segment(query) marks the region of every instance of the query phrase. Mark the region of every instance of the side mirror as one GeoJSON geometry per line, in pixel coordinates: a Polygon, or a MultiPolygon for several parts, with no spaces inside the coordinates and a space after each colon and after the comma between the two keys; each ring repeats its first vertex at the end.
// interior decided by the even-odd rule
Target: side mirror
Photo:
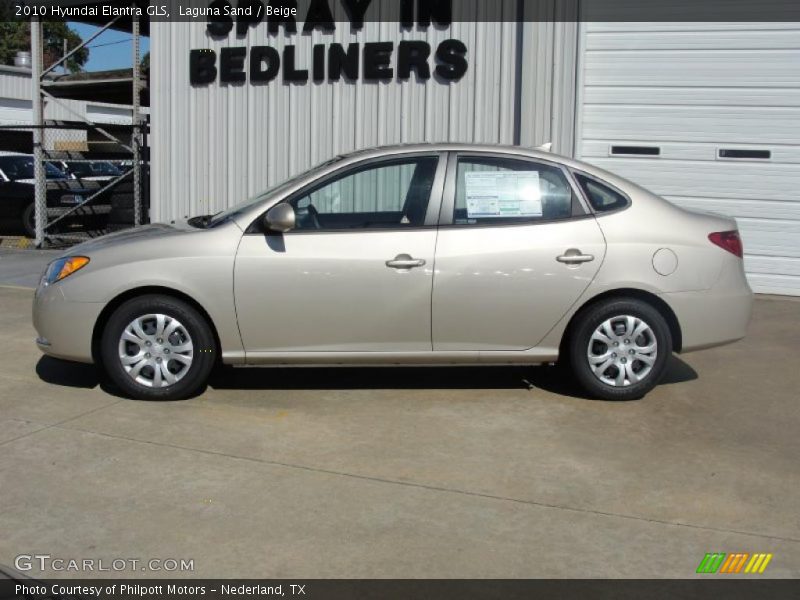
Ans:
{"type": "Polygon", "coordinates": [[[269,230],[282,233],[292,230],[296,225],[296,218],[294,208],[286,203],[281,203],[268,210],[264,217],[264,226],[269,230]]]}

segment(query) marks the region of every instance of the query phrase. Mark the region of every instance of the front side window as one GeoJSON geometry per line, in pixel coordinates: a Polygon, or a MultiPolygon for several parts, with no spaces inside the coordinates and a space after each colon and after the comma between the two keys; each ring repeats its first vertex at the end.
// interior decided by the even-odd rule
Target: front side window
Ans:
{"type": "Polygon", "coordinates": [[[408,227],[419,227],[424,225],[429,201],[438,162],[437,157],[420,157],[367,165],[349,171],[290,201],[296,212],[296,230],[329,230],[408,227]]]}
{"type": "Polygon", "coordinates": [[[556,167],[522,160],[487,157],[460,157],[458,162],[453,221],[457,225],[490,224],[509,224],[570,218],[573,214],[573,208],[576,204],[572,189],[562,171],[556,167]]]}

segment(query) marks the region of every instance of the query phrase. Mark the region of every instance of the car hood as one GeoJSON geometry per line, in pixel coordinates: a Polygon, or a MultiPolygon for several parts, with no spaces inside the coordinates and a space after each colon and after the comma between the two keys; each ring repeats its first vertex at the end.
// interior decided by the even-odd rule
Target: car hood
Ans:
{"type": "Polygon", "coordinates": [[[193,228],[184,220],[168,224],[157,223],[115,232],[71,247],[65,255],[78,255],[85,254],[90,255],[97,252],[143,241],[183,234],[201,230],[193,228]]]}

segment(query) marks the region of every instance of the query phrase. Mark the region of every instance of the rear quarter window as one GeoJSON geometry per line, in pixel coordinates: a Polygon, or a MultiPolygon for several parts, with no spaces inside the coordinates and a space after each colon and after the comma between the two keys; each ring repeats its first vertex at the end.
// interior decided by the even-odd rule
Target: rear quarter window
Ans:
{"type": "Polygon", "coordinates": [[[591,206],[597,212],[608,212],[621,209],[627,207],[629,203],[628,198],[619,192],[608,186],[594,179],[585,176],[579,173],[575,173],[575,177],[591,206]]]}

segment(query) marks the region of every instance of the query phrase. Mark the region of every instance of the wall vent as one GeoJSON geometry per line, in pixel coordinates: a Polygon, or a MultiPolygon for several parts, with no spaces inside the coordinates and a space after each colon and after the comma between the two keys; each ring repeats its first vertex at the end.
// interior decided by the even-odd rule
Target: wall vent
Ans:
{"type": "Polygon", "coordinates": [[[619,145],[612,145],[609,153],[613,156],[660,156],[660,147],[649,146],[619,145]]]}

